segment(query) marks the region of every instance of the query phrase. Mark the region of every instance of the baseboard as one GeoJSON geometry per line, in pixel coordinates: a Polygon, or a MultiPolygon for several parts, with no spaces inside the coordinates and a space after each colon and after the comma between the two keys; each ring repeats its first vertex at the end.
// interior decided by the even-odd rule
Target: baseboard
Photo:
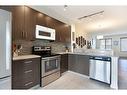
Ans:
{"type": "Polygon", "coordinates": [[[29,89],[30,90],[39,89],[40,88],[40,84],[37,85],[29,89]]]}
{"type": "Polygon", "coordinates": [[[61,74],[61,76],[66,74],[68,71],[65,71],[65,72],[61,74]]]}

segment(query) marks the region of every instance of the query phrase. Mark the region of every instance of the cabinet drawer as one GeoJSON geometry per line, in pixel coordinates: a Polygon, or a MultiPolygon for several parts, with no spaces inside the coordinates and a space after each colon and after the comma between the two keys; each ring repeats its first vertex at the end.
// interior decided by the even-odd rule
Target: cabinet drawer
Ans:
{"type": "Polygon", "coordinates": [[[12,69],[12,89],[28,89],[40,83],[40,58],[33,58],[33,59],[17,60],[13,62],[12,69]]]}
{"type": "Polygon", "coordinates": [[[38,58],[34,59],[28,59],[24,60],[23,65],[23,71],[25,72],[29,72],[31,70],[35,69],[35,67],[34,69],[35,65],[40,63],[40,59],[38,58]]]}
{"type": "Polygon", "coordinates": [[[29,64],[24,64],[23,67],[23,71],[21,72],[26,73],[27,73],[31,71],[32,69],[33,71],[34,66],[33,65],[35,64],[31,63],[29,64]]]}
{"type": "Polygon", "coordinates": [[[33,78],[33,72],[34,74],[33,70],[26,70],[28,71],[24,71],[23,76],[23,77],[25,80],[29,80],[33,78]]]}
{"type": "Polygon", "coordinates": [[[29,81],[29,82],[24,83],[23,87],[27,89],[30,88],[34,86],[34,82],[33,81],[29,81]]]}
{"type": "Polygon", "coordinates": [[[33,58],[31,59],[26,59],[23,61],[24,65],[29,65],[33,63],[35,63],[35,64],[39,62],[40,62],[40,58],[33,58]]]}

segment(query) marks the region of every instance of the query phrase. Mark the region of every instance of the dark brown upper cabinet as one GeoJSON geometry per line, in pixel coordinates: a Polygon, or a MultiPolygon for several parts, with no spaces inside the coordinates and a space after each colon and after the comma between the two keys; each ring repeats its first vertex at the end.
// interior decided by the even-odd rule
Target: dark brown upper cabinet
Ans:
{"type": "Polygon", "coordinates": [[[71,42],[71,26],[66,24],[65,26],[64,24],[64,29],[65,29],[64,33],[65,37],[65,42],[69,42],[67,43],[71,42]]]}
{"type": "Polygon", "coordinates": [[[36,27],[36,19],[37,11],[34,10],[30,8],[25,6],[25,10],[24,8],[25,12],[25,18],[24,16],[25,22],[25,30],[24,28],[25,32],[25,39],[30,40],[35,40],[35,33],[36,29],[35,31],[36,27]]]}
{"type": "Polygon", "coordinates": [[[56,34],[58,31],[59,35],[59,41],[58,39],[59,42],[68,43],[71,41],[71,27],[68,25],[64,23],[60,22],[59,25],[59,27],[57,28],[59,28],[57,32],[56,30],[56,34]]]}
{"type": "Polygon", "coordinates": [[[70,26],[64,23],[53,18],[51,17],[47,16],[45,17],[46,23],[46,25],[47,27],[55,29],[56,33],[56,40],[54,41],[59,42],[64,42],[62,43],[70,42],[71,35],[71,31],[70,28],[71,30],[70,26]]]}
{"type": "Polygon", "coordinates": [[[24,34],[25,36],[25,31],[24,30],[25,26],[23,25],[25,24],[24,19],[24,6],[14,6],[12,12],[12,28],[13,36],[13,40],[24,39],[25,38],[24,34]]]}
{"type": "Polygon", "coordinates": [[[47,27],[51,28],[56,29],[58,25],[58,21],[55,19],[51,17],[47,16],[46,17],[46,23],[47,27]]]}
{"type": "Polygon", "coordinates": [[[46,26],[47,28],[46,21],[46,15],[42,13],[38,12],[36,13],[37,19],[36,23],[37,25],[46,26]]]}
{"type": "Polygon", "coordinates": [[[13,40],[36,40],[35,35],[36,24],[37,25],[39,25],[55,29],[56,31],[56,38],[55,42],[59,42],[68,43],[71,41],[71,27],[68,25],[47,15],[37,11],[29,7],[25,6],[4,6],[0,7],[1,8],[12,12],[12,32],[13,40]]]}
{"type": "Polygon", "coordinates": [[[36,16],[37,12],[34,10],[26,6],[15,6],[14,8],[13,6],[12,17],[12,26],[13,36],[13,40],[35,40],[35,36],[34,33],[35,35],[36,20],[36,16]]]}

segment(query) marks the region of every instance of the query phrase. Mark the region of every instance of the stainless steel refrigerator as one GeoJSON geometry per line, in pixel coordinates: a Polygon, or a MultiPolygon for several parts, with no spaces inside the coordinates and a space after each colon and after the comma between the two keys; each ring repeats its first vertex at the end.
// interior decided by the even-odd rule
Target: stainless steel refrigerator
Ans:
{"type": "Polygon", "coordinates": [[[0,81],[5,79],[6,77],[11,76],[11,12],[10,12],[0,9],[0,81]]]}

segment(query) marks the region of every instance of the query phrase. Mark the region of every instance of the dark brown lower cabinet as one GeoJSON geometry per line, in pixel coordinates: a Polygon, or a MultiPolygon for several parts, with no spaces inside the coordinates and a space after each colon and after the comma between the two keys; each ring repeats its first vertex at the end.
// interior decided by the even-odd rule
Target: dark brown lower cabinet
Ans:
{"type": "Polygon", "coordinates": [[[33,59],[29,59],[17,60],[13,61],[12,68],[12,89],[28,89],[39,84],[40,86],[40,58],[31,58],[33,59]]]}
{"type": "Polygon", "coordinates": [[[68,54],[63,54],[62,53],[61,58],[60,71],[61,74],[67,71],[68,71],[68,54]]]}
{"type": "Polygon", "coordinates": [[[71,54],[69,54],[68,57],[68,68],[71,72],[72,71],[82,74],[89,76],[89,56],[87,55],[71,54]]]}

